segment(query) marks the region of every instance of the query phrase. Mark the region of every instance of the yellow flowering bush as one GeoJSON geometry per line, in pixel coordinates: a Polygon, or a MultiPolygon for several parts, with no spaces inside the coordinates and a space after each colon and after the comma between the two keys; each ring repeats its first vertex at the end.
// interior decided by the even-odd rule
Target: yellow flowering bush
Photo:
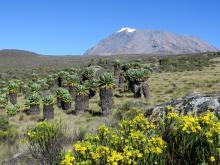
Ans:
{"type": "Polygon", "coordinates": [[[118,128],[113,128],[102,125],[97,129],[97,133],[92,135],[87,135],[83,141],[78,142],[73,145],[73,151],[67,153],[64,159],[61,163],[62,165],[67,164],[89,164],[99,165],[103,164],[112,165],[144,164],[148,165],[157,164],[161,165],[168,164],[200,164],[204,163],[219,164],[219,147],[220,123],[217,117],[213,113],[209,112],[205,113],[200,116],[179,115],[174,112],[172,107],[168,107],[169,109],[164,120],[154,120],[154,123],[150,121],[141,114],[130,120],[122,120],[119,124],[118,128]]]}
{"type": "Polygon", "coordinates": [[[218,119],[214,114],[210,112],[206,112],[198,116],[182,115],[178,115],[173,112],[169,112],[166,117],[165,122],[165,129],[163,133],[163,139],[167,142],[168,153],[171,159],[170,161],[174,164],[187,164],[191,161],[191,164],[199,164],[203,162],[210,162],[210,155],[216,155],[214,156],[219,157],[218,151],[220,130],[219,127],[220,123],[218,119]]]}
{"type": "MultiPolygon", "coordinates": [[[[165,159],[166,144],[160,136],[156,134],[154,127],[156,126],[151,123],[141,114],[136,117],[132,120],[125,120],[121,121],[118,128],[112,128],[101,125],[97,130],[97,134],[93,135],[88,135],[84,140],[73,145],[73,154],[75,159],[73,164],[107,164],[111,165],[124,164],[141,164],[139,163],[147,164],[151,164],[154,162],[162,163],[165,159]]],[[[67,153],[66,156],[62,162],[68,162],[69,157],[70,153],[67,153]]]]}

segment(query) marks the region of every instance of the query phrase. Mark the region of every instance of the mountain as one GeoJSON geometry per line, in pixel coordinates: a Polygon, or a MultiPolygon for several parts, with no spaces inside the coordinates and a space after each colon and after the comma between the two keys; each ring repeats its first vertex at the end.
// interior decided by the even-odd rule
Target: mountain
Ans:
{"type": "Polygon", "coordinates": [[[12,57],[20,58],[18,57],[22,58],[21,57],[39,56],[39,54],[32,52],[24,50],[12,49],[3,49],[1,50],[0,51],[0,57],[4,57],[9,58],[9,57],[14,58],[12,57]]]}
{"type": "Polygon", "coordinates": [[[129,28],[123,28],[116,32],[115,32],[106,38],[102,40],[96,45],[88,50],[83,54],[88,55],[114,55],[137,54],[158,54],[156,55],[174,54],[199,53],[204,52],[215,52],[219,50],[208,43],[194,36],[190,36],[182,35],[170,32],[155,30],[141,30],[129,28]]]}

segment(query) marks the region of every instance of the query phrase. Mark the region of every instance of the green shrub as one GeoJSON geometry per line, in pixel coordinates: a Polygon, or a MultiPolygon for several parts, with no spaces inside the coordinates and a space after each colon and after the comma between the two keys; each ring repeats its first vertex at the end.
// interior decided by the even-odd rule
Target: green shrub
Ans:
{"type": "Polygon", "coordinates": [[[13,116],[17,114],[18,110],[18,108],[14,105],[9,105],[6,107],[6,111],[9,116],[13,116]]]}
{"type": "Polygon", "coordinates": [[[31,154],[36,160],[39,164],[59,164],[60,161],[62,157],[63,146],[62,148],[65,138],[63,128],[62,128],[60,123],[59,123],[39,122],[35,127],[31,128],[27,131],[26,136],[29,145],[29,150],[31,154]]]}
{"type": "Polygon", "coordinates": [[[0,116],[0,142],[3,141],[7,141],[14,142],[12,141],[16,140],[17,134],[18,134],[16,129],[14,128],[9,124],[9,120],[7,116],[1,115],[0,116]]]}
{"type": "Polygon", "coordinates": [[[9,120],[7,116],[1,115],[0,116],[0,130],[4,131],[8,129],[9,127],[9,120]]]}
{"type": "Polygon", "coordinates": [[[204,113],[200,116],[180,115],[172,112],[173,108],[169,107],[167,115],[161,120],[161,118],[156,118],[158,120],[150,121],[141,114],[132,119],[122,120],[117,128],[102,126],[99,127],[96,134],[87,135],[84,140],[78,142],[73,145],[73,152],[68,152],[60,165],[70,164],[120,164],[124,165],[131,164],[143,164],[148,165],[157,164],[161,165],[168,164],[187,164],[185,165],[211,164],[216,165],[220,163],[219,147],[220,143],[219,137],[220,135],[220,123],[217,117],[213,113],[209,112],[204,113]]]}

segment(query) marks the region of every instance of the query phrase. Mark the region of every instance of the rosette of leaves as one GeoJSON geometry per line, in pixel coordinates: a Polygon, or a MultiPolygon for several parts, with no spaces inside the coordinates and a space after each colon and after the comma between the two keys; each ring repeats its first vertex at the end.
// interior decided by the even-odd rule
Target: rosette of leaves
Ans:
{"type": "Polygon", "coordinates": [[[84,86],[85,84],[85,86],[89,91],[89,98],[91,98],[95,96],[96,92],[97,89],[99,85],[99,81],[97,79],[94,79],[90,80],[85,81],[84,86]]]}
{"type": "Polygon", "coordinates": [[[78,76],[74,75],[71,75],[69,76],[67,82],[68,80],[68,85],[72,87],[77,86],[79,83],[80,85],[80,78],[78,76]]]}
{"type": "Polygon", "coordinates": [[[37,83],[31,83],[29,86],[30,92],[35,93],[39,93],[41,89],[41,85],[37,83]]]}
{"type": "Polygon", "coordinates": [[[43,97],[42,101],[44,105],[53,105],[55,103],[55,99],[54,96],[50,95],[43,97]]]}
{"type": "Polygon", "coordinates": [[[31,77],[32,81],[37,81],[38,79],[38,74],[34,72],[32,72],[31,77]]]}
{"type": "Polygon", "coordinates": [[[71,67],[69,71],[70,74],[72,75],[77,73],[78,71],[78,69],[73,67],[71,67]]]}
{"type": "Polygon", "coordinates": [[[72,101],[72,96],[68,93],[62,96],[62,101],[66,103],[71,103],[72,101]]]}
{"type": "Polygon", "coordinates": [[[95,72],[93,68],[89,67],[88,67],[84,69],[81,74],[82,80],[83,81],[90,80],[94,78],[95,74],[95,72]]]}
{"type": "Polygon", "coordinates": [[[19,87],[17,83],[13,81],[9,81],[8,87],[9,93],[17,93],[18,87],[19,87]]]}
{"type": "Polygon", "coordinates": [[[101,88],[114,88],[115,84],[115,82],[114,77],[112,73],[111,73],[106,72],[102,74],[99,78],[98,82],[98,86],[101,88]]]}
{"type": "Polygon", "coordinates": [[[7,86],[7,82],[4,80],[0,80],[0,88],[6,87],[7,86]]]}
{"type": "Polygon", "coordinates": [[[88,88],[84,85],[77,85],[76,88],[76,95],[80,96],[84,96],[89,94],[89,92],[88,88]]]}
{"type": "Polygon", "coordinates": [[[39,105],[41,100],[41,99],[40,95],[39,95],[35,93],[36,94],[30,94],[32,95],[28,96],[26,103],[28,105],[39,105]]]}
{"type": "Polygon", "coordinates": [[[61,77],[63,79],[67,78],[69,75],[70,74],[66,71],[59,71],[58,73],[58,77],[61,77]]]}
{"type": "Polygon", "coordinates": [[[50,86],[54,85],[55,80],[53,76],[54,75],[49,75],[46,80],[46,83],[50,86]]]}
{"type": "Polygon", "coordinates": [[[13,105],[9,105],[6,107],[6,111],[9,116],[13,116],[17,114],[18,109],[17,106],[13,105]]]}
{"type": "Polygon", "coordinates": [[[63,88],[58,88],[56,91],[56,95],[58,98],[62,98],[63,96],[64,95],[69,94],[69,91],[63,88]]]}
{"type": "Polygon", "coordinates": [[[149,76],[151,72],[149,69],[130,69],[128,70],[126,76],[127,74],[127,78],[129,81],[136,82],[140,82],[146,80],[149,76]]]}

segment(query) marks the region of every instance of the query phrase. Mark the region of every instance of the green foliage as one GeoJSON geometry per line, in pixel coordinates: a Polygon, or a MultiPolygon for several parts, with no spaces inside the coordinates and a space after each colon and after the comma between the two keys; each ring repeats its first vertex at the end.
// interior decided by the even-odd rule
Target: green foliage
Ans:
{"type": "MultiPolygon", "coordinates": [[[[183,116],[178,115],[173,112],[169,112],[166,118],[164,127],[164,131],[162,131],[165,142],[166,141],[169,154],[172,159],[169,161],[173,162],[170,164],[180,164],[178,163],[187,164],[195,164],[210,163],[210,158],[213,157],[215,158],[213,164],[219,164],[220,159],[219,150],[220,138],[219,140],[220,130],[220,123],[218,119],[214,114],[210,112],[206,112],[202,114],[202,115],[198,117],[194,117],[189,115],[183,116]]],[[[163,128],[163,124],[161,122],[160,126],[163,128]]]]}
{"type": "Polygon", "coordinates": [[[31,75],[31,80],[33,81],[37,81],[38,79],[38,77],[39,75],[33,71],[31,75]]]}
{"type": "Polygon", "coordinates": [[[9,105],[7,106],[6,107],[6,111],[9,116],[13,116],[17,114],[18,111],[18,107],[15,105],[9,105]]]}
{"type": "Polygon", "coordinates": [[[119,59],[115,59],[113,62],[114,66],[121,66],[121,63],[119,59]]]}
{"type": "Polygon", "coordinates": [[[43,97],[42,101],[44,105],[53,105],[55,103],[55,99],[54,96],[50,95],[43,97]]]}
{"type": "Polygon", "coordinates": [[[4,94],[8,94],[8,88],[4,87],[5,88],[1,88],[0,91],[0,95],[4,94]]]}
{"type": "Polygon", "coordinates": [[[34,83],[30,82],[29,87],[31,93],[39,93],[41,89],[41,85],[37,83],[34,83]]]}
{"type": "Polygon", "coordinates": [[[90,79],[94,78],[95,74],[95,72],[93,68],[89,67],[86,68],[82,71],[81,76],[83,81],[88,80],[92,80],[90,79]]]}
{"type": "Polygon", "coordinates": [[[6,131],[9,127],[9,118],[7,116],[1,115],[0,116],[0,130],[2,131],[6,131]]]}
{"type": "Polygon", "coordinates": [[[16,93],[18,89],[18,84],[13,81],[9,81],[8,86],[9,93],[16,93]]]}
{"type": "Polygon", "coordinates": [[[2,95],[0,95],[0,107],[5,107],[8,103],[6,96],[2,95]]]}
{"type": "Polygon", "coordinates": [[[61,98],[63,102],[70,103],[72,102],[72,97],[69,93],[64,95],[61,97],[61,98]]]}
{"type": "Polygon", "coordinates": [[[32,94],[29,96],[28,97],[26,103],[28,105],[39,105],[41,100],[41,99],[40,95],[39,95],[35,93],[33,94],[32,94]]]}
{"type": "Polygon", "coordinates": [[[56,96],[60,98],[61,98],[65,95],[69,94],[69,91],[64,88],[58,88],[56,91],[56,96]]]}
{"type": "Polygon", "coordinates": [[[62,152],[63,148],[62,145],[64,142],[64,133],[60,123],[59,123],[40,122],[34,127],[29,129],[26,134],[26,138],[29,144],[29,148],[31,155],[35,158],[38,163],[43,164],[59,164],[60,161],[62,157],[62,152]]]}
{"type": "Polygon", "coordinates": [[[77,85],[76,88],[76,95],[80,95],[81,96],[90,94],[89,93],[88,88],[84,85],[77,85]]]}
{"type": "Polygon", "coordinates": [[[218,151],[219,151],[220,122],[214,114],[209,112],[205,113],[198,117],[188,116],[190,115],[182,116],[172,112],[173,108],[169,108],[170,110],[164,119],[166,121],[161,121],[161,118],[150,121],[141,114],[132,119],[122,120],[117,128],[102,126],[99,127],[96,134],[88,135],[86,137],[83,141],[75,143],[73,146],[73,152],[68,152],[61,164],[61,165],[82,163],[89,164],[120,164],[124,165],[131,164],[144,164],[148,165],[157,164],[219,164],[220,158],[218,151]]]}
{"type": "Polygon", "coordinates": [[[204,55],[193,55],[191,56],[184,56],[176,57],[174,56],[170,57],[166,57],[162,58],[159,60],[160,68],[164,71],[175,72],[184,71],[201,70],[204,68],[202,67],[207,67],[211,65],[213,63],[209,60],[213,58],[213,55],[208,56],[204,55]]]}
{"type": "Polygon", "coordinates": [[[133,82],[136,81],[143,81],[149,78],[150,74],[151,74],[151,70],[149,69],[129,69],[127,72],[127,78],[128,80],[133,82]]]}
{"type": "Polygon", "coordinates": [[[68,79],[67,82],[68,80],[68,85],[73,87],[74,86],[78,85],[79,83],[80,85],[80,78],[79,77],[75,75],[71,75],[71,77],[70,75],[68,79]]]}
{"type": "Polygon", "coordinates": [[[99,87],[104,88],[113,88],[115,84],[115,82],[114,77],[112,73],[110,73],[106,72],[102,74],[99,78],[99,87]]]}
{"type": "Polygon", "coordinates": [[[58,77],[59,76],[64,79],[68,78],[70,74],[66,71],[59,71],[58,73],[58,77]]]}
{"type": "Polygon", "coordinates": [[[99,81],[96,79],[91,79],[93,80],[88,80],[84,82],[85,87],[88,89],[92,90],[96,90],[99,84],[99,81]]]}

